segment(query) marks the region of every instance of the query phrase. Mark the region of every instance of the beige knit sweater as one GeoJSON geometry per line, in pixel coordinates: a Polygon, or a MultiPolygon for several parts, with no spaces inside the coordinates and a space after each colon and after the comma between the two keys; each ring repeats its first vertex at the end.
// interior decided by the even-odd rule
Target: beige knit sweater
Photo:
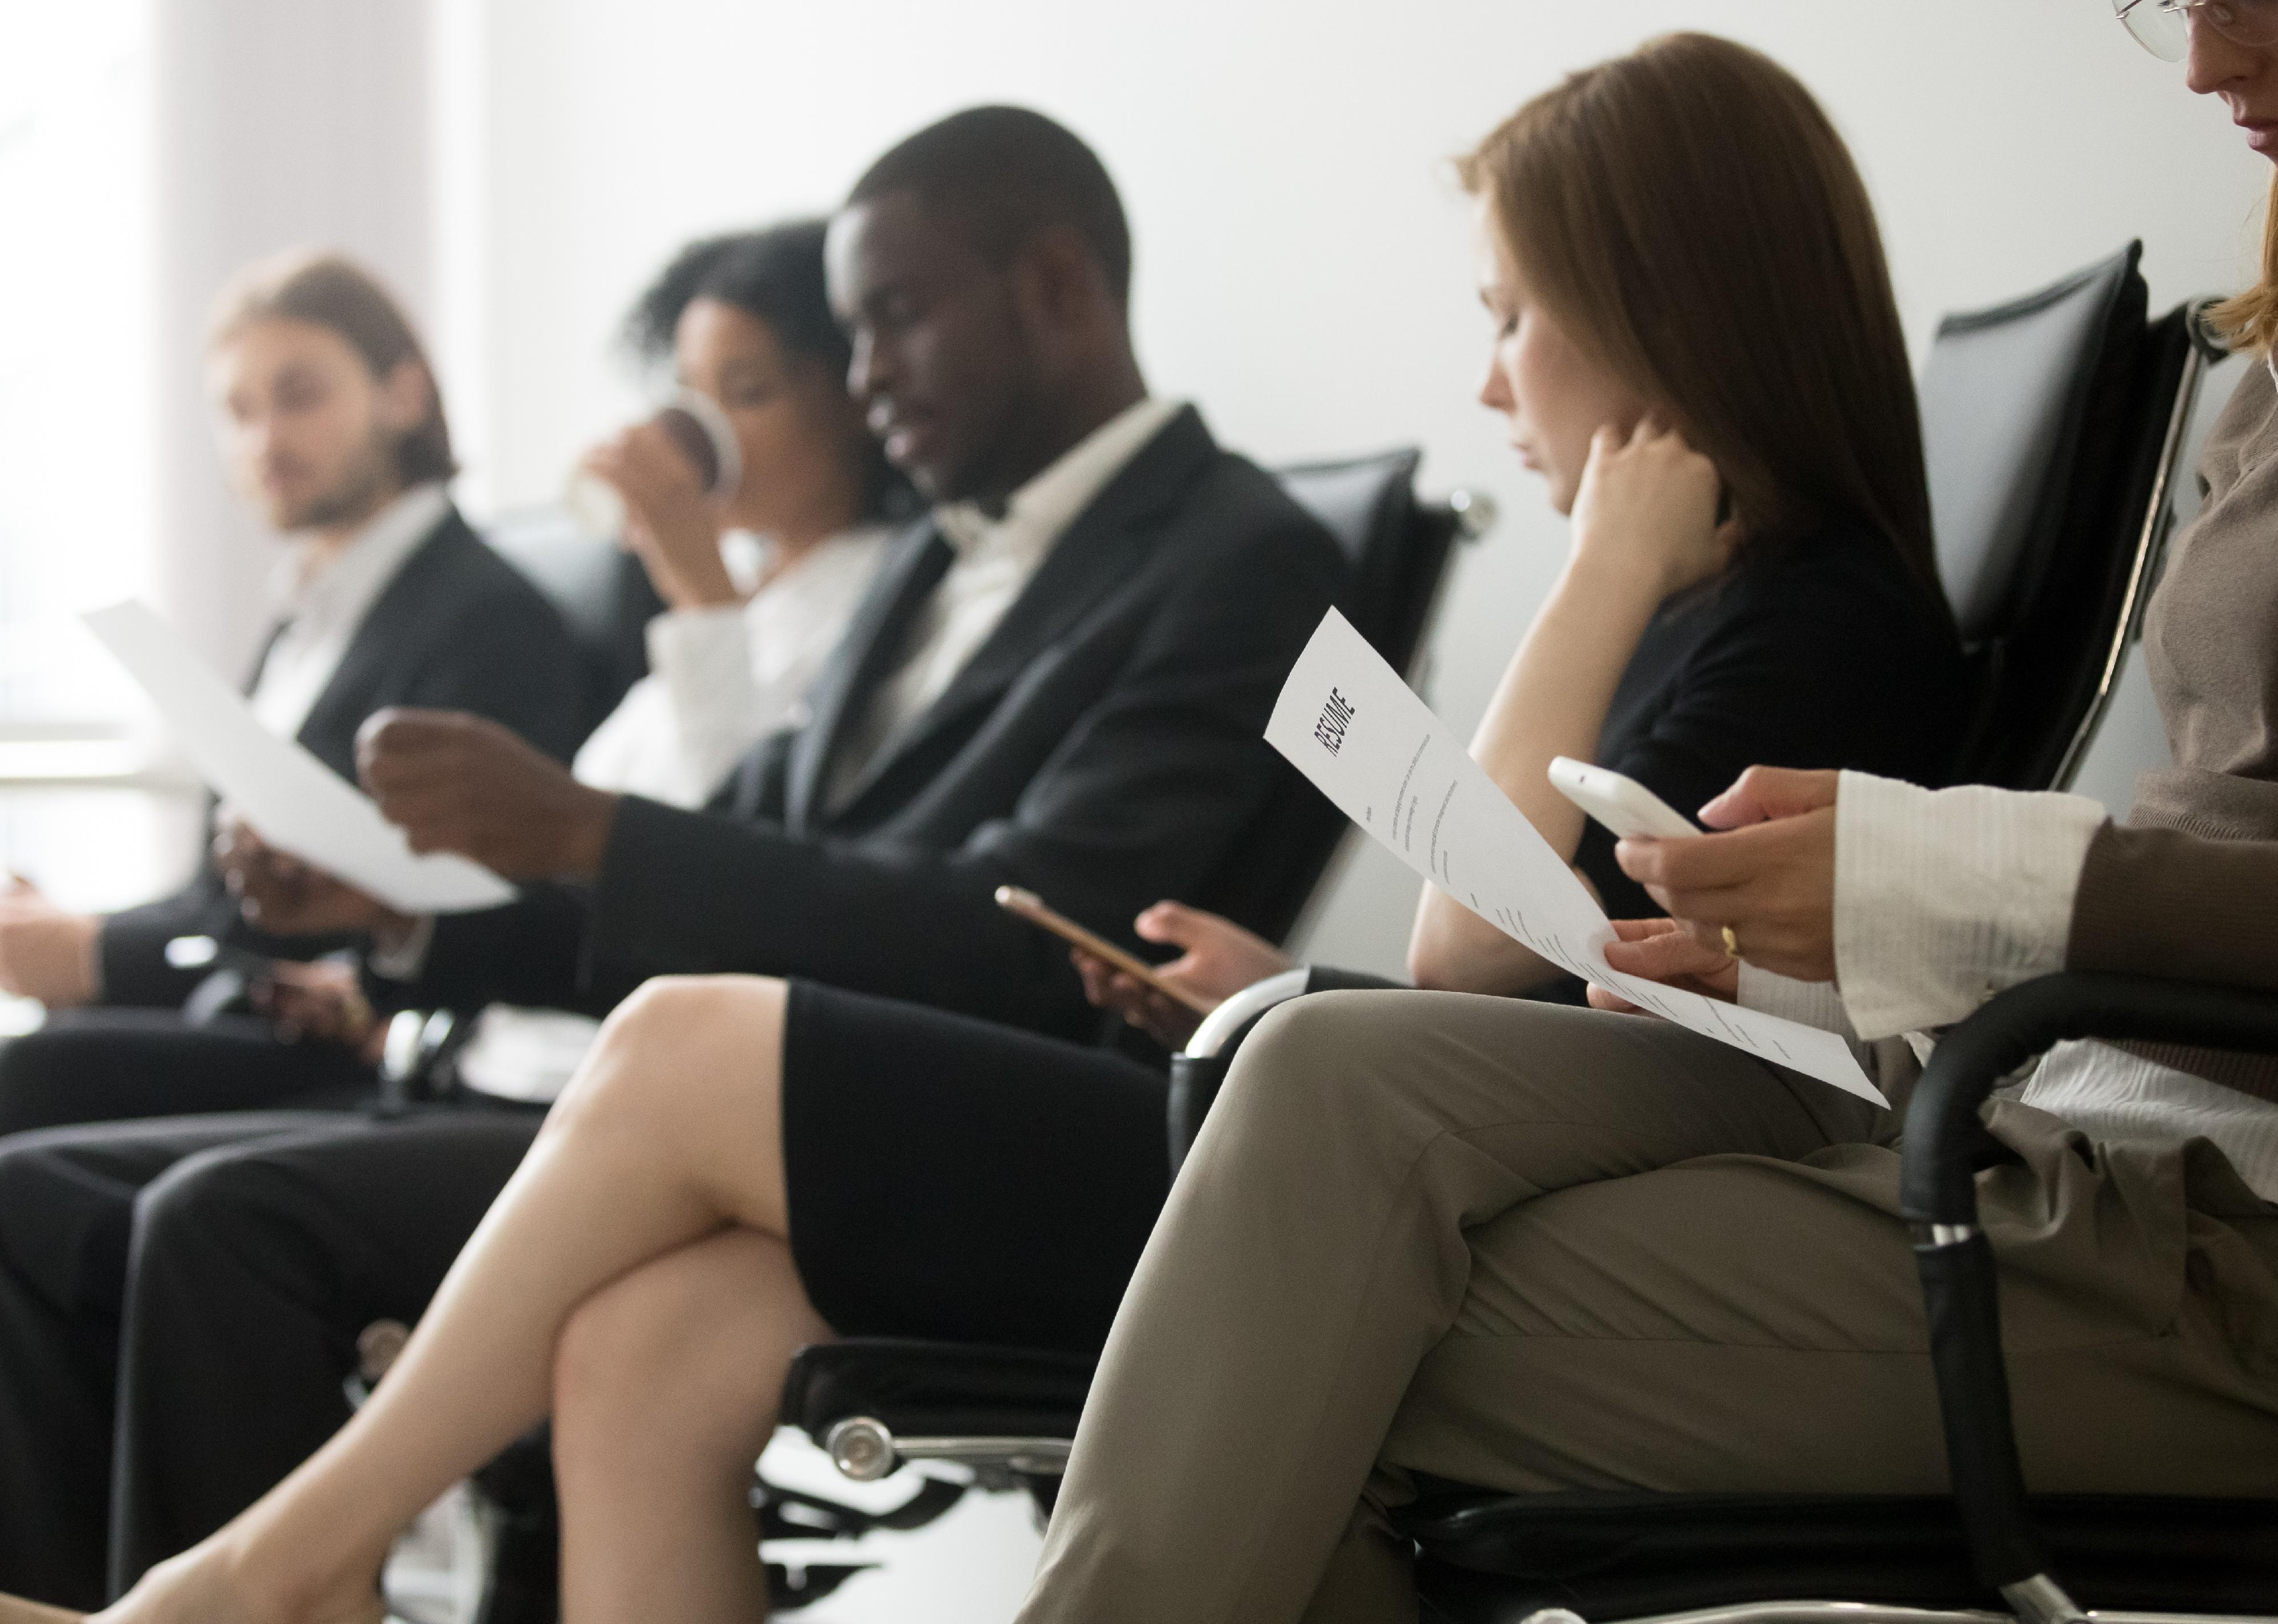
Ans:
{"type": "MultiPolygon", "coordinates": [[[[2200,469],[2208,496],[2199,518],[2176,539],[2148,615],[2144,652],[2177,765],[2144,774],[2126,826],[2106,826],[2093,840],[2082,872],[2068,947],[2067,967],[2211,981],[2278,991],[2278,383],[2267,365],[2248,372],[2213,433],[2200,469]]],[[[2138,1050],[2149,1058],[2278,1102],[2278,1060],[2164,1048],[2138,1050]]]]}

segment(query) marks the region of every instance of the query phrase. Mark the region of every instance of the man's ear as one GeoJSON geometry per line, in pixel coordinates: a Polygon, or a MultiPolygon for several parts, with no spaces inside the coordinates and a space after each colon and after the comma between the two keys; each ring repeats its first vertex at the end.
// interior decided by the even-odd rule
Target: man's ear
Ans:
{"type": "Polygon", "coordinates": [[[1087,337],[1113,309],[1105,271],[1087,239],[1073,225],[1045,226],[1022,247],[1014,267],[1015,286],[1028,318],[1062,339],[1087,337]]]}
{"type": "Polygon", "coordinates": [[[409,434],[427,420],[435,395],[435,386],[429,372],[420,362],[408,358],[397,362],[379,381],[378,394],[378,416],[385,429],[398,436],[409,434]]]}

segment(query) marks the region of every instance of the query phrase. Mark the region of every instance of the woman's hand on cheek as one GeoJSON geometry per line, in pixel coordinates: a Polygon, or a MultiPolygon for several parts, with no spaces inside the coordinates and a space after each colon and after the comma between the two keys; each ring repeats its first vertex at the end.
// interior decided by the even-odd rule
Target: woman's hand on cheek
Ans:
{"type": "MultiPolygon", "coordinates": [[[[1739,827],[1693,839],[1659,841],[1626,840],[1617,844],[1617,860],[1674,919],[1683,922],[1704,948],[1725,946],[1724,929],[1730,926],[1742,958],[1763,970],[1809,982],[1832,980],[1836,971],[1833,934],[1836,810],[1831,796],[1825,803],[1785,815],[1762,816],[1739,827]]],[[[1710,805],[1729,816],[1740,808],[1724,806],[1741,787],[1710,805]]]]}
{"type": "Polygon", "coordinates": [[[1722,572],[1730,563],[1738,538],[1738,525],[1716,521],[1723,484],[1714,463],[1688,446],[1679,436],[1647,416],[1625,438],[1612,427],[1601,427],[1595,435],[1572,511],[1575,568],[1612,574],[1659,600],[1722,572]]]}

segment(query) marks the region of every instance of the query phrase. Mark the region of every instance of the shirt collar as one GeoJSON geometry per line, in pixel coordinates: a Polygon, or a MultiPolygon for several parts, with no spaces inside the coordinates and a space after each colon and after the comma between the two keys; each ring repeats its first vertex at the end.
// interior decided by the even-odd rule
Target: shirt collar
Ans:
{"type": "Polygon", "coordinates": [[[992,519],[971,502],[945,503],[936,510],[936,520],[945,538],[962,559],[985,550],[1000,551],[1030,560],[1040,558],[1099,493],[1181,408],[1181,402],[1147,397],[1129,406],[1094,431],[1011,494],[1003,516],[992,519]]]}
{"type": "Polygon", "coordinates": [[[345,550],[321,562],[306,540],[295,540],[279,563],[272,582],[272,594],[281,617],[291,621],[359,614],[393,577],[412,551],[443,519],[451,508],[447,492],[441,482],[423,484],[403,492],[368,522],[345,550]]]}

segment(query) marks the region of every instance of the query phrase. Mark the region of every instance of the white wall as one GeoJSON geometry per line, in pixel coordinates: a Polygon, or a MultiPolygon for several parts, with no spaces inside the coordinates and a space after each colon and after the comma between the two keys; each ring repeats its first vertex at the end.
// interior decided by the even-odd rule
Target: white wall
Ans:
{"type": "Polygon", "coordinates": [[[428,316],[432,255],[427,137],[429,70],[425,18],[413,6],[310,6],[299,0],[153,0],[157,219],[156,224],[158,604],[228,672],[243,670],[272,611],[264,589],[277,548],[258,519],[231,494],[213,446],[203,339],[217,289],[246,262],[299,245],[341,248],[374,270],[422,321],[428,316]]]}
{"type": "MultiPolygon", "coordinates": [[[[1223,438],[1268,459],[1423,443],[1429,484],[1485,487],[1506,515],[1497,533],[1467,560],[1435,645],[1432,697],[1446,716],[1468,727],[1558,560],[1563,533],[1472,397],[1486,334],[1470,293],[1465,214],[1445,160],[1556,76],[1666,27],[1712,27],[1770,50],[1817,89],[1854,144],[1881,210],[1909,332],[1920,342],[1942,310],[1994,301],[2144,236],[2155,301],[2228,286],[2244,276],[2266,166],[2242,146],[2220,105],[2187,95],[2177,70],[2139,51],[2097,0],[1640,0],[1617,7],[1539,0],[1412,0],[1401,5],[1160,0],[1143,7],[1002,0],[874,0],[859,7],[712,0],[493,0],[485,8],[443,0],[458,107],[444,109],[443,168],[489,203],[446,223],[445,355],[479,491],[501,502],[546,498],[577,447],[629,404],[624,381],[602,352],[616,315],[663,255],[689,233],[829,205],[872,155],[931,117],[982,99],[1021,100],[1065,118],[1097,145],[1123,187],[1137,238],[1136,328],[1155,387],[1200,400],[1223,438]]],[[[1315,940],[1348,962],[1394,964],[1412,888],[1403,873],[1363,857],[1315,940]]]]}

